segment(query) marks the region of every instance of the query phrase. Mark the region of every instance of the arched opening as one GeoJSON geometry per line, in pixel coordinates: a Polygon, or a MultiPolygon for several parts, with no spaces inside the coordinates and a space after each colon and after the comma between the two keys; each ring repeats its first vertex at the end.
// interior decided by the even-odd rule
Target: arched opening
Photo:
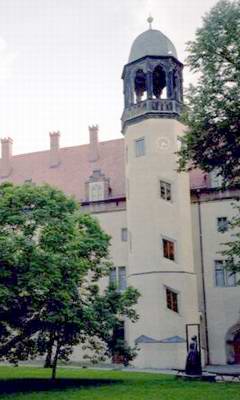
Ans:
{"type": "Polygon", "coordinates": [[[175,69],[173,72],[173,95],[174,99],[179,100],[179,84],[178,75],[175,69]]]}
{"type": "Polygon", "coordinates": [[[240,364],[240,323],[238,323],[229,330],[226,336],[226,345],[227,363],[230,364],[240,364]]]}
{"type": "Polygon", "coordinates": [[[137,103],[145,99],[146,97],[146,76],[142,69],[139,69],[136,73],[134,84],[135,93],[136,97],[136,101],[137,103]]]}
{"type": "Polygon", "coordinates": [[[163,98],[167,98],[166,83],[166,74],[163,68],[160,65],[156,67],[153,72],[153,95],[158,99],[163,98]]]}

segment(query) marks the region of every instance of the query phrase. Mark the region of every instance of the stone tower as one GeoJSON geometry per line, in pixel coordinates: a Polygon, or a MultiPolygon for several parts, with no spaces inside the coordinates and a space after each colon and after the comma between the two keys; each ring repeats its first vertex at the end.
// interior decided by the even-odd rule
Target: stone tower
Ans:
{"type": "Polygon", "coordinates": [[[196,278],[193,266],[192,235],[189,175],[177,172],[177,159],[176,152],[179,147],[179,138],[183,133],[184,127],[179,121],[183,101],[182,74],[183,66],[177,57],[176,49],[170,40],[160,31],[151,29],[152,19],[148,19],[151,27],[136,38],[132,46],[128,62],[124,67],[122,78],[124,83],[124,109],[122,117],[122,130],[125,140],[127,199],[127,221],[129,234],[128,283],[140,290],[141,296],[138,307],[140,318],[136,324],[129,324],[126,329],[128,342],[132,345],[137,342],[140,349],[135,364],[140,367],[184,367],[186,353],[185,332],[186,324],[199,323],[197,300],[196,278]]]}

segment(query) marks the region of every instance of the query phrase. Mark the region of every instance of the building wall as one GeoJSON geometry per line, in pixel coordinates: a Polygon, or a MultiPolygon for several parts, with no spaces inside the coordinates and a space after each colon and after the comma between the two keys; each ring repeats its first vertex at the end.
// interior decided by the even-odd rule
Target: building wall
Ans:
{"type": "MultiPolygon", "coordinates": [[[[223,233],[218,232],[217,227],[217,217],[228,217],[230,221],[234,213],[231,199],[218,200],[212,201],[201,202],[200,208],[202,227],[202,239],[203,259],[204,277],[206,292],[206,305],[207,323],[209,343],[209,360],[211,364],[226,364],[228,355],[226,341],[228,331],[233,327],[239,323],[240,328],[239,314],[240,310],[239,300],[240,296],[240,287],[217,287],[215,280],[214,260],[224,259],[220,252],[225,247],[220,244],[234,240],[230,231],[223,233]]],[[[195,203],[192,206],[193,223],[194,257],[195,266],[198,278],[198,290],[200,311],[203,313],[204,310],[202,284],[201,261],[199,226],[199,204],[195,203]]]]}
{"type": "MultiPolygon", "coordinates": [[[[127,270],[128,250],[128,242],[122,241],[121,238],[121,229],[126,227],[126,210],[122,209],[123,210],[119,210],[107,212],[98,212],[92,215],[97,218],[102,228],[105,232],[111,236],[110,256],[109,259],[115,267],[125,266],[127,270]]],[[[82,350],[82,346],[76,346],[73,353],[71,357],[71,361],[75,361],[79,362],[84,361],[84,356],[86,352],[82,350]]],[[[104,290],[109,283],[109,278],[105,277],[100,280],[99,284],[100,290],[104,290]]],[[[107,360],[108,364],[112,360],[107,360]]]]}
{"type": "MultiPolygon", "coordinates": [[[[188,174],[176,172],[177,166],[175,153],[178,145],[177,137],[183,133],[183,126],[177,121],[173,119],[148,119],[128,127],[125,136],[127,160],[126,164],[127,194],[127,222],[130,235],[129,268],[129,283],[138,289],[142,295],[137,308],[140,315],[139,321],[135,325],[130,324],[128,332],[129,340],[132,345],[140,335],[145,335],[157,340],[161,340],[175,336],[185,338],[185,324],[190,323],[198,323],[199,319],[197,301],[196,278],[193,267],[192,234],[189,179],[188,174]],[[176,257],[175,261],[163,258],[162,237],[175,241],[176,251],[176,257]],[[166,306],[166,286],[178,293],[179,313],[169,310],[166,306]],[[172,203],[160,198],[160,179],[171,183],[173,196],[172,203]],[[146,154],[140,157],[136,157],[135,150],[135,140],[144,137],[146,154]]],[[[159,357],[156,366],[164,368],[164,357],[159,357]]],[[[179,366],[183,367],[185,363],[185,357],[179,357],[179,366]]],[[[158,350],[165,345],[169,350],[171,345],[153,344],[158,350]]],[[[182,345],[176,343],[175,347],[182,353],[182,345]]],[[[140,356],[136,359],[135,364],[141,365],[140,356]]],[[[149,352],[149,356],[148,365],[151,357],[149,352]]],[[[173,361],[172,367],[176,366],[173,361]]]]}

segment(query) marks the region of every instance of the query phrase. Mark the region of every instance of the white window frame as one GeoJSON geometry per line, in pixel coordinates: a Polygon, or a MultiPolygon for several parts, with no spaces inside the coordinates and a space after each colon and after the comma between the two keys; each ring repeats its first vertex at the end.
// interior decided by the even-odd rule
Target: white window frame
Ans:
{"type": "Polygon", "coordinates": [[[181,294],[179,290],[173,288],[166,285],[162,285],[164,286],[164,291],[165,301],[166,309],[171,312],[172,312],[176,315],[180,315],[181,313],[181,294]],[[177,296],[177,301],[178,311],[175,311],[167,306],[167,290],[171,291],[171,292],[176,294],[177,296]]]}
{"type": "Polygon", "coordinates": [[[224,216],[221,216],[216,218],[217,231],[220,233],[226,233],[229,229],[229,222],[228,217],[224,216]],[[219,220],[221,219],[226,219],[226,229],[222,230],[218,228],[220,228],[219,224],[219,220]]]}
{"type": "MultiPolygon", "coordinates": [[[[170,181],[160,178],[159,181],[159,185],[160,199],[165,201],[166,202],[171,204],[173,201],[173,185],[170,181]],[[170,198],[169,200],[161,195],[161,184],[168,185],[170,186],[170,198]]],[[[166,192],[166,187],[165,189],[165,194],[166,192]]]]}
{"type": "Polygon", "coordinates": [[[114,266],[112,269],[112,271],[115,271],[115,282],[112,282],[111,279],[111,273],[110,271],[109,278],[109,284],[114,283],[116,285],[117,291],[122,292],[124,292],[127,288],[127,270],[126,266],[114,266]],[[119,286],[120,278],[120,272],[121,268],[124,268],[125,270],[125,278],[126,286],[124,288],[120,288],[119,286]]]}
{"type": "Polygon", "coordinates": [[[223,178],[222,176],[217,173],[219,173],[219,169],[216,168],[214,169],[210,172],[210,183],[212,188],[220,188],[222,186],[223,182],[223,178]]]}
{"type": "Polygon", "coordinates": [[[214,284],[216,288],[232,288],[237,286],[237,277],[235,272],[235,275],[229,275],[231,274],[231,271],[226,270],[224,266],[224,261],[226,260],[220,259],[215,259],[213,264],[214,266],[213,273],[214,271],[214,284]],[[221,271],[222,270],[224,284],[222,285],[218,285],[217,282],[217,277],[216,270],[217,272],[217,267],[216,263],[220,263],[222,266],[223,267],[218,269],[221,271]],[[233,279],[233,276],[234,276],[234,284],[232,285],[229,284],[229,279],[233,279]]]}
{"type": "Polygon", "coordinates": [[[89,201],[91,202],[98,201],[102,201],[104,200],[105,190],[104,181],[96,181],[94,182],[89,182],[88,186],[89,190],[89,201]],[[93,190],[95,185],[96,188],[98,188],[98,196],[94,195],[93,190]],[[99,195],[100,194],[102,195],[99,195]]]}
{"type": "Polygon", "coordinates": [[[136,158],[141,157],[146,155],[146,146],[145,137],[140,137],[142,138],[135,139],[135,156],[138,157],[136,158]],[[144,149],[143,153],[138,151],[138,147],[137,147],[139,142],[143,142],[144,146],[143,147],[143,151],[144,149]]]}
{"type": "Polygon", "coordinates": [[[171,262],[177,263],[177,241],[174,239],[167,236],[161,235],[161,244],[162,258],[165,260],[167,260],[171,262]],[[174,243],[174,260],[171,259],[164,256],[164,247],[163,240],[164,240],[174,243]]]}

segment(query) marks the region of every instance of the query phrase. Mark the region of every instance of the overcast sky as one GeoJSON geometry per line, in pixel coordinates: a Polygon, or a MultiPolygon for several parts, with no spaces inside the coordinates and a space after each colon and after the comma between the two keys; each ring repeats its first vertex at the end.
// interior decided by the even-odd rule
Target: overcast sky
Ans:
{"type": "MultiPolygon", "coordinates": [[[[88,142],[88,125],[98,124],[100,129],[100,140],[107,140],[121,137],[120,119],[123,105],[121,73],[124,65],[127,61],[131,45],[136,36],[148,28],[146,20],[150,12],[154,18],[153,28],[160,30],[170,38],[177,48],[179,59],[183,62],[186,57],[185,43],[194,38],[195,29],[201,25],[201,17],[217,2],[213,0],[57,0],[0,0],[0,137],[11,136],[14,141],[14,155],[49,148],[49,131],[57,130],[61,131],[61,146],[71,146],[88,142]]],[[[192,77],[185,71],[185,86],[191,81],[192,77]]]]}

